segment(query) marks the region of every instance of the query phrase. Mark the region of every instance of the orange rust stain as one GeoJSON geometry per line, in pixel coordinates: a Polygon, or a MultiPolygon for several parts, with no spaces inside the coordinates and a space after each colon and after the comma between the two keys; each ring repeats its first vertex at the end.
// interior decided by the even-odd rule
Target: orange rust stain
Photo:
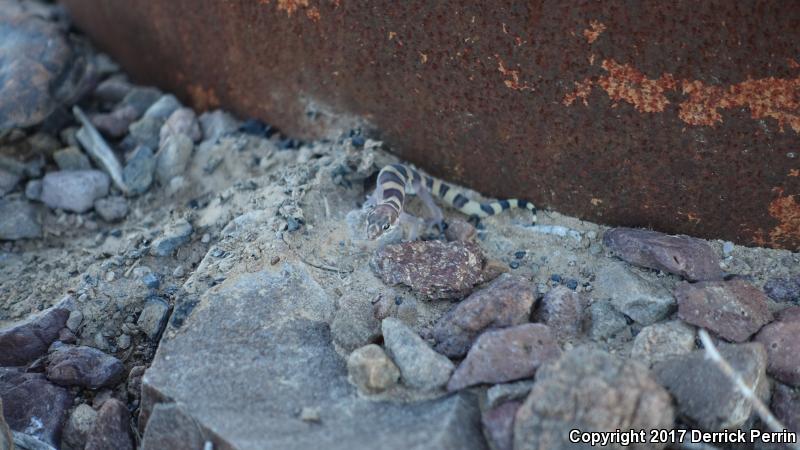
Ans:
{"type": "Polygon", "coordinates": [[[533,87],[529,86],[525,83],[520,83],[520,78],[519,71],[506,68],[503,63],[503,62],[498,55],[494,55],[498,62],[498,71],[502,73],[505,76],[511,78],[505,80],[504,83],[507,87],[511,89],[520,91],[527,90],[533,91],[535,89],[533,87]]]}
{"type": "Polygon", "coordinates": [[[212,89],[206,89],[200,85],[195,84],[188,87],[188,92],[191,98],[192,102],[196,107],[198,109],[202,110],[219,107],[220,106],[220,102],[214,90],[212,89]]]}
{"type": "Polygon", "coordinates": [[[594,206],[598,206],[603,203],[603,200],[598,198],[592,198],[590,201],[590,203],[594,206]]]}
{"type": "Polygon", "coordinates": [[[606,29],[606,26],[602,23],[596,20],[591,20],[589,23],[589,28],[583,30],[583,34],[589,44],[594,43],[606,29]]]}
{"type": "Polygon", "coordinates": [[[791,58],[787,58],[787,63],[790,69],[800,69],[800,63],[798,63],[795,59],[791,58]]]}
{"type": "MultiPolygon", "coordinates": [[[[309,8],[309,0],[276,0],[277,8],[278,10],[286,12],[288,16],[292,16],[296,12],[301,9],[310,9],[316,10],[316,14],[312,12],[313,13],[306,12],[309,18],[316,15],[317,19],[319,18],[319,11],[316,7],[309,8]]],[[[269,4],[272,0],[259,0],[259,3],[264,4],[269,4]]],[[[338,2],[334,2],[334,6],[338,7],[338,2]]]]}
{"type": "Polygon", "coordinates": [[[562,102],[565,106],[569,106],[573,103],[579,98],[580,98],[585,106],[588,106],[588,97],[591,91],[593,82],[590,78],[586,78],[580,82],[574,82],[576,87],[574,91],[566,95],[562,102]]]}
{"type": "Polygon", "coordinates": [[[800,169],[790,169],[789,173],[788,174],[789,177],[800,177],[800,169]]]}
{"type": "Polygon", "coordinates": [[[769,236],[770,243],[776,246],[784,246],[792,242],[797,241],[800,236],[800,204],[797,200],[795,195],[782,196],[784,190],[780,189],[780,196],[771,202],[768,209],[771,216],[779,222],[777,226],[770,231],[769,236]]]}
{"type": "Polygon", "coordinates": [[[666,91],[675,89],[676,83],[672,75],[668,73],[664,74],[658,79],[650,79],[630,65],[618,63],[611,59],[603,61],[602,66],[609,74],[598,78],[596,84],[606,91],[607,95],[614,101],[624,101],[630,103],[640,112],[662,112],[669,102],[665,95],[666,91]]]}

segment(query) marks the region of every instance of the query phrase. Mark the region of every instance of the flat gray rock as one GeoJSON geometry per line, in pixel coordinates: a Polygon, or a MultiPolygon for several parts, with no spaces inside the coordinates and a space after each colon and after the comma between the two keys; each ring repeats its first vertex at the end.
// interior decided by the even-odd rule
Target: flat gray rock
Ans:
{"type": "Polygon", "coordinates": [[[42,228],[39,218],[39,207],[31,203],[24,200],[7,200],[0,198],[0,240],[12,240],[40,238],[42,235],[42,228]]]}
{"type": "Polygon", "coordinates": [[[193,436],[188,442],[212,441],[215,448],[257,449],[278,448],[285,450],[319,448],[330,450],[373,449],[378,441],[383,449],[484,449],[486,445],[481,434],[479,413],[475,397],[465,394],[412,404],[364,401],[348,382],[345,360],[334,351],[327,322],[333,315],[333,302],[307,272],[287,263],[229,279],[203,296],[199,304],[174,329],[174,317],[165,333],[154,361],[143,378],[141,425],[147,424],[143,437],[144,449],[158,448],[159,443],[176,442],[170,435],[193,436]],[[318,410],[319,422],[302,421],[300,412],[318,410]],[[173,405],[171,413],[163,413],[161,405],[173,405]],[[175,420],[178,415],[192,420],[175,420]]]}
{"type": "Polygon", "coordinates": [[[615,309],[623,313],[638,323],[645,325],[650,325],[664,318],[675,309],[675,300],[672,294],[662,286],[651,282],[630,271],[624,264],[612,262],[597,270],[593,296],[596,298],[609,300],[615,309]]]}
{"type": "Polygon", "coordinates": [[[0,330],[0,366],[22,366],[45,354],[51,343],[57,339],[60,330],[64,327],[70,312],[67,306],[67,300],[65,299],[57,305],[37,314],[33,315],[14,325],[0,330]]]}
{"type": "Polygon", "coordinates": [[[75,171],[60,171],[48,173],[43,180],[41,200],[50,208],[59,209],[80,213],[85,212],[93,208],[95,200],[104,197],[109,194],[110,180],[106,173],[95,170],[77,170],[75,171]]]}
{"type": "Polygon", "coordinates": [[[454,368],[453,363],[445,356],[436,352],[416,333],[400,320],[390,317],[383,320],[382,325],[382,330],[387,353],[399,368],[402,376],[403,381],[406,385],[423,390],[432,390],[442,387],[447,383],[454,368]]]}

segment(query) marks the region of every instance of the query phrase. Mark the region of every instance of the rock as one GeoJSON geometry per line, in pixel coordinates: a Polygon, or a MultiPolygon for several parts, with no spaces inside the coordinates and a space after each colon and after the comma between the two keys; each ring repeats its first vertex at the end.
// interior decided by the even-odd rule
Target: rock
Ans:
{"type": "Polygon", "coordinates": [[[16,174],[12,173],[4,169],[0,168],[0,197],[2,197],[14,190],[21,180],[23,176],[16,174]]]}
{"type": "Polygon", "coordinates": [[[33,153],[40,155],[50,155],[52,154],[61,147],[59,140],[51,134],[44,132],[37,132],[27,138],[26,141],[33,153]]]}
{"type": "Polygon", "coordinates": [[[0,240],[10,240],[33,239],[42,237],[42,227],[39,220],[39,208],[35,205],[23,200],[7,200],[0,198],[0,240]]]}
{"type": "Polygon", "coordinates": [[[469,294],[474,286],[488,280],[484,272],[486,260],[478,247],[458,242],[444,243],[440,241],[417,241],[387,245],[375,252],[371,260],[371,266],[378,277],[388,285],[404,284],[425,297],[432,299],[451,298],[461,297],[469,294]]]}
{"type": "Polygon", "coordinates": [[[82,110],[77,106],[73,106],[73,113],[74,116],[82,126],[76,133],[75,136],[78,141],[99,168],[105,171],[111,179],[116,187],[124,193],[129,191],[122,178],[122,168],[117,158],[115,153],[99,132],[94,126],[82,110]]]}
{"type": "Polygon", "coordinates": [[[137,113],[137,117],[141,117],[150,107],[160,99],[162,95],[157,89],[150,87],[137,87],[132,87],[122,100],[117,106],[117,108],[123,108],[129,106],[134,108],[137,113]]]}
{"type": "Polygon", "coordinates": [[[331,326],[331,332],[334,342],[346,352],[351,352],[360,347],[376,341],[380,336],[380,319],[373,315],[371,305],[360,298],[353,298],[339,303],[339,307],[336,311],[331,326]]]}
{"type": "Polygon", "coordinates": [[[304,265],[294,266],[287,257],[281,264],[269,265],[254,273],[231,274],[224,282],[203,294],[193,312],[185,318],[180,329],[168,327],[154,360],[143,379],[140,422],[144,429],[142,449],[182,448],[184,443],[203,442],[213,436],[214,448],[270,448],[286,450],[321,448],[328,450],[363,450],[375,448],[376,442],[385,450],[415,449],[420,450],[474,450],[486,448],[480,432],[480,417],[475,397],[467,393],[410,403],[376,402],[356,396],[356,388],[347,382],[347,366],[334,348],[327,323],[333,315],[333,302],[304,265]],[[318,408],[322,423],[303,423],[298,415],[303,408],[318,408]],[[208,383],[212,379],[223,379],[226,383],[208,383]]]}
{"type": "Polygon", "coordinates": [[[156,164],[156,159],[151,149],[143,146],[138,146],[133,152],[123,170],[123,178],[126,185],[128,186],[130,193],[138,195],[145,193],[149,188],[153,181],[156,164]]]}
{"type": "Polygon", "coordinates": [[[42,373],[26,373],[14,368],[0,368],[0,398],[2,398],[5,420],[12,430],[30,435],[54,447],[58,448],[60,442],[63,424],[74,397],[68,390],[48,382],[42,373]]]}
{"type": "Polygon", "coordinates": [[[382,323],[382,329],[386,351],[400,370],[403,380],[408,386],[424,390],[433,390],[444,386],[448,381],[455,365],[444,356],[435,352],[425,341],[398,319],[394,318],[385,318],[382,323]]]}
{"type": "Polygon", "coordinates": [[[162,185],[166,185],[175,177],[181,175],[185,171],[191,157],[193,149],[193,143],[190,138],[182,134],[178,134],[167,138],[156,156],[156,167],[155,171],[157,178],[162,185]]]}
{"type": "Polygon", "coordinates": [[[785,425],[787,429],[796,433],[800,433],[800,394],[797,390],[782,384],[776,383],[772,393],[771,404],[771,410],[778,420],[785,425]]]}
{"type": "Polygon", "coordinates": [[[585,311],[587,307],[587,301],[583,296],[568,288],[563,286],[558,286],[548,291],[544,297],[536,314],[537,319],[548,326],[559,340],[572,339],[581,335],[583,331],[583,327],[585,311]]]}
{"type": "Polygon", "coordinates": [[[3,407],[2,398],[0,398],[0,450],[13,450],[13,440],[10,428],[6,422],[3,413],[3,407]]]}
{"type": "Polygon", "coordinates": [[[628,326],[627,321],[624,315],[616,310],[608,301],[599,300],[593,302],[589,308],[589,313],[591,322],[589,332],[591,339],[596,340],[605,340],[613,337],[628,326]]]}
{"type": "Polygon", "coordinates": [[[764,286],[764,292],[772,299],[779,302],[800,302],[800,274],[796,274],[792,276],[783,278],[771,278],[764,286]]]}
{"type": "Polygon", "coordinates": [[[92,208],[96,199],[104,197],[108,195],[110,184],[109,176],[104,173],[96,170],[83,170],[79,171],[62,171],[48,173],[43,180],[41,200],[49,207],[80,213],[86,212],[92,208]]]}
{"type": "Polygon", "coordinates": [[[171,254],[179,247],[189,242],[193,229],[190,223],[183,219],[177,221],[168,225],[163,232],[161,236],[152,243],[150,252],[156,256],[167,256],[171,254]]]}
{"type": "Polygon", "coordinates": [[[77,337],[72,331],[67,328],[62,328],[59,333],[58,341],[69,344],[73,344],[77,341],[77,337]]]}
{"type": "Polygon", "coordinates": [[[88,436],[85,450],[133,450],[134,448],[130,430],[130,414],[125,404],[116,399],[112,398],[104,402],[98,413],[94,424],[88,436]]]}
{"type": "Polygon", "coordinates": [[[40,201],[42,190],[42,181],[37,179],[28,181],[25,188],[25,197],[32,201],[40,201]]]}
{"type": "Polygon", "coordinates": [[[62,441],[67,448],[78,449],[84,449],[88,435],[95,423],[97,416],[97,412],[90,406],[86,404],[79,404],[72,412],[64,428],[62,441]]]}
{"type": "Polygon", "coordinates": [[[109,78],[99,83],[93,92],[93,96],[99,100],[110,103],[119,103],[130,93],[133,87],[129,82],[119,78],[109,78]]]}
{"type": "Polygon", "coordinates": [[[23,321],[8,328],[0,329],[0,366],[22,366],[29,363],[45,354],[50,344],[56,340],[70,313],[65,304],[66,298],[62,302],[38,314],[29,317],[23,321]]]}
{"type": "Polygon", "coordinates": [[[372,305],[372,315],[374,319],[381,321],[388,317],[396,317],[411,327],[416,326],[417,318],[417,301],[412,297],[402,297],[398,296],[393,298],[389,296],[385,296],[381,295],[372,305]]]}
{"type": "Polygon", "coordinates": [[[228,113],[220,110],[203,113],[199,118],[199,120],[204,140],[215,142],[220,138],[228,134],[236,132],[241,124],[235,118],[228,113]]]}
{"type": "Polygon", "coordinates": [[[448,222],[447,228],[445,231],[445,236],[448,241],[474,242],[477,237],[477,231],[473,225],[465,221],[458,219],[453,219],[448,222]]]}
{"type": "Polygon", "coordinates": [[[124,197],[118,196],[109,196],[111,197],[102,198],[95,201],[94,208],[100,217],[107,222],[118,222],[124,219],[128,213],[128,202],[124,197]]]}
{"type": "Polygon", "coordinates": [[[144,114],[144,117],[149,117],[165,121],[177,110],[182,107],[180,102],[173,94],[165,94],[149,107],[144,114]]]}
{"type": "Polygon", "coordinates": [[[167,321],[169,309],[169,304],[161,298],[153,296],[148,299],[137,321],[137,325],[147,336],[152,341],[156,341],[167,321]]]}
{"type": "Polygon", "coordinates": [[[67,328],[74,332],[77,332],[83,320],[83,313],[79,310],[74,310],[70,312],[65,324],[67,328]]]}
{"type": "Polygon", "coordinates": [[[53,154],[53,158],[60,170],[65,171],[88,170],[92,169],[89,159],[81,150],[76,147],[68,147],[54,152],[53,154]]]}
{"type": "Polygon", "coordinates": [[[152,117],[143,117],[129,126],[129,137],[136,146],[143,146],[151,148],[159,148],[159,134],[160,130],[163,125],[163,121],[152,117]]]}
{"type": "Polygon", "coordinates": [[[776,379],[782,382],[796,387],[800,386],[800,341],[798,337],[800,333],[800,307],[791,307],[779,313],[777,320],[765,326],[759,331],[754,340],[763,344],[767,352],[768,358],[767,372],[776,379]]]}
{"type": "Polygon", "coordinates": [[[493,409],[507,402],[525,399],[529,393],[534,383],[532,379],[527,379],[509,383],[497,384],[489,388],[486,393],[484,409],[493,409]]]}
{"type": "Polygon", "coordinates": [[[529,322],[531,308],[535,300],[535,286],[521,277],[504,274],[497,278],[487,287],[475,292],[454,307],[439,319],[433,329],[433,338],[437,342],[434,348],[440,353],[450,357],[463,357],[480,333],[487,329],[503,328],[529,322]]]}
{"type": "Polygon", "coordinates": [[[179,108],[172,113],[166,121],[160,130],[160,147],[164,146],[170,137],[181,134],[191,139],[193,143],[199,142],[202,137],[202,133],[194,111],[190,108],[179,108]]]}
{"type": "Polygon", "coordinates": [[[131,369],[127,378],[127,384],[126,389],[129,396],[136,399],[140,398],[141,394],[141,389],[142,379],[146,370],[146,366],[135,366],[131,368],[131,369]]]}
{"type": "Polygon", "coordinates": [[[117,347],[122,350],[125,350],[129,348],[131,344],[131,336],[127,334],[121,334],[117,339],[117,347]]]}
{"type": "Polygon", "coordinates": [[[717,281],[701,282],[693,284],[683,283],[677,286],[675,290],[675,296],[678,300],[678,316],[687,323],[708,329],[725,339],[736,342],[742,342],[747,340],[763,326],[771,321],[773,317],[767,306],[767,298],[765,294],[744,280],[738,279],[727,281],[717,281]]]}
{"type": "MultiPolygon", "coordinates": [[[[672,429],[674,412],[669,394],[651,378],[649,371],[640,365],[589,347],[579,347],[566,353],[558,360],[541,368],[537,374],[535,383],[529,395],[517,412],[514,423],[514,449],[536,449],[577,448],[569,440],[569,432],[574,429],[589,430],[643,429],[649,435],[651,429],[672,429]]],[[[664,448],[663,444],[646,443],[624,447],[619,444],[607,446],[616,449],[653,449],[664,448]]]]}
{"type": "Polygon", "coordinates": [[[111,113],[106,113],[96,114],[91,117],[92,124],[102,133],[106,136],[113,138],[119,138],[124,136],[128,131],[131,124],[139,118],[138,110],[133,105],[127,105],[119,108],[115,108],[111,113]]]}
{"type": "Polygon", "coordinates": [[[58,345],[47,356],[47,364],[46,375],[49,380],[57,384],[65,386],[79,386],[94,389],[114,386],[122,380],[124,367],[120,360],[97,349],[85,346],[58,345]]]}
{"type": "Polygon", "coordinates": [[[370,344],[356,350],[349,355],[347,362],[348,372],[350,381],[363,392],[371,393],[375,393],[383,391],[395,386],[400,377],[400,373],[398,368],[387,356],[381,347],[374,344],[370,344]]]}
{"type": "Polygon", "coordinates": [[[688,354],[695,348],[695,332],[694,328],[680,321],[676,320],[652,325],[644,327],[635,338],[631,352],[631,358],[649,367],[657,363],[673,357],[688,354]]]}
{"type": "MultiPolygon", "coordinates": [[[[718,367],[706,357],[704,350],[697,350],[688,354],[675,357],[657,364],[652,368],[657,381],[671,393],[676,402],[679,414],[692,424],[706,431],[714,431],[742,427],[751,415],[753,405],[735,387],[718,367]]],[[[754,343],[737,345],[720,343],[719,348],[720,352],[749,388],[754,390],[763,401],[769,396],[768,382],[765,371],[767,362],[767,356],[762,344],[754,343]]]]}
{"type": "Polygon", "coordinates": [[[515,415],[522,404],[522,401],[510,401],[498,406],[483,413],[481,418],[484,434],[491,450],[513,450],[513,432],[515,415]]]}
{"type": "Polygon", "coordinates": [[[603,244],[615,254],[631,264],[664,271],[681,276],[691,281],[716,280],[722,278],[722,272],[719,266],[720,260],[709,244],[703,240],[682,235],[673,236],[649,230],[625,228],[616,228],[606,232],[603,237],[603,244]]]}
{"type": "Polygon", "coordinates": [[[468,354],[455,371],[447,386],[448,391],[453,391],[481,383],[499,383],[531,377],[542,364],[557,359],[562,353],[551,331],[546,325],[528,323],[513,327],[496,330],[487,331],[480,335],[470,349],[468,354]]]}
{"type": "Polygon", "coordinates": [[[672,294],[661,286],[650,282],[628,270],[623,264],[615,263],[605,265],[598,270],[594,286],[594,297],[598,299],[609,300],[616,309],[642,325],[650,325],[664,318],[674,310],[675,302],[672,294]]]}

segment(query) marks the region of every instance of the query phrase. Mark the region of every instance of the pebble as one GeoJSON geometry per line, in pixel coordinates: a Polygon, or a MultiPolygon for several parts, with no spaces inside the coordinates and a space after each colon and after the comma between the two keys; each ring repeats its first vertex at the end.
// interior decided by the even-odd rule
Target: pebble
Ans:
{"type": "Polygon", "coordinates": [[[78,330],[83,320],[83,313],[79,310],[74,310],[70,312],[65,324],[66,327],[72,331],[77,333],[78,330]]]}
{"type": "Polygon", "coordinates": [[[734,245],[731,241],[727,241],[723,243],[723,245],[722,250],[724,255],[727,256],[731,254],[734,249],[734,245]]]}
{"type": "Polygon", "coordinates": [[[691,284],[687,283],[679,284],[675,290],[675,296],[678,300],[678,316],[686,322],[696,326],[708,329],[726,340],[737,342],[745,342],[764,325],[772,321],[773,317],[768,308],[766,295],[746,281],[737,278],[729,281],[710,281],[691,284]]]}
{"type": "Polygon", "coordinates": [[[15,174],[0,168],[0,197],[4,196],[13,190],[22,179],[22,175],[15,174]]]}
{"type": "Polygon", "coordinates": [[[95,423],[97,417],[97,413],[91,406],[82,403],[73,410],[65,425],[62,439],[65,444],[71,448],[84,449],[88,435],[95,423]]]}
{"type": "Polygon", "coordinates": [[[512,269],[518,269],[520,266],[519,262],[515,261],[513,261],[509,263],[509,267],[512,269]]]}
{"type": "Polygon", "coordinates": [[[28,181],[25,188],[25,195],[27,199],[34,201],[38,201],[41,199],[42,187],[42,181],[39,179],[28,181]]]}
{"type": "Polygon", "coordinates": [[[163,125],[163,121],[152,117],[144,117],[130,125],[128,138],[135,146],[144,146],[150,148],[159,148],[159,136],[160,130],[163,125]]]}
{"type": "Polygon", "coordinates": [[[93,125],[103,134],[112,138],[118,138],[124,136],[128,131],[130,126],[139,116],[137,109],[133,106],[127,105],[119,108],[115,108],[111,113],[94,114],[90,119],[93,125]]]}
{"type": "Polygon", "coordinates": [[[777,320],[763,327],[753,339],[757,342],[761,342],[767,351],[768,359],[767,372],[777,380],[795,387],[800,387],[800,341],[798,337],[800,333],[800,307],[795,306],[785,309],[778,314],[777,320]]]}
{"type": "Polygon", "coordinates": [[[549,291],[543,298],[541,304],[536,314],[537,320],[547,325],[553,332],[559,340],[575,338],[582,334],[585,311],[587,307],[587,301],[583,296],[563,286],[557,286],[549,291]]]}
{"type": "Polygon", "coordinates": [[[137,111],[137,115],[141,117],[151,106],[161,98],[162,94],[156,88],[148,87],[141,87],[135,86],[128,90],[128,91],[117,107],[133,106],[137,111]]]}
{"type": "Polygon", "coordinates": [[[514,257],[517,259],[522,259],[526,256],[526,252],[524,251],[518,251],[514,253],[514,257]]]}
{"type": "Polygon", "coordinates": [[[194,111],[190,108],[179,108],[172,113],[166,121],[160,130],[160,135],[159,148],[163,147],[169,138],[180,134],[186,136],[194,143],[199,142],[202,137],[202,133],[194,111]]]}
{"type": "Polygon", "coordinates": [[[185,274],[185,270],[183,266],[181,265],[177,265],[179,266],[176,266],[172,273],[173,277],[178,278],[182,278],[185,274]]]}
{"type": "Polygon", "coordinates": [[[96,200],[94,204],[94,208],[98,215],[104,220],[111,223],[121,221],[127,216],[129,208],[127,200],[121,196],[111,196],[96,200]]]}
{"type": "Polygon", "coordinates": [[[153,242],[151,246],[151,253],[156,256],[166,256],[170,255],[179,247],[189,242],[193,229],[191,225],[188,221],[182,219],[167,226],[160,237],[153,242]]]}
{"type": "Polygon", "coordinates": [[[148,298],[142,311],[137,321],[137,325],[147,336],[152,341],[156,341],[168,319],[169,305],[166,301],[158,297],[153,296],[148,298]]]}
{"type": "Polygon", "coordinates": [[[144,114],[144,117],[149,117],[165,121],[177,110],[182,107],[180,102],[173,94],[165,94],[149,107],[144,114]]]}
{"type": "Polygon", "coordinates": [[[93,96],[98,99],[110,103],[117,103],[122,101],[131,91],[134,87],[128,82],[119,78],[110,78],[99,83],[93,92],[93,96]]]}
{"type": "Polygon", "coordinates": [[[53,153],[53,158],[60,170],[65,171],[87,170],[91,170],[92,168],[89,158],[77,147],[70,146],[53,153]]]}
{"type": "Polygon", "coordinates": [[[589,308],[589,312],[591,319],[591,324],[589,332],[591,339],[596,340],[605,340],[614,336],[627,327],[627,321],[624,315],[615,309],[610,302],[602,300],[595,300],[589,308]]]}
{"type": "Polygon", "coordinates": [[[787,429],[796,433],[800,433],[800,394],[797,390],[779,383],[775,383],[770,404],[771,410],[779,421],[787,427],[787,429]]]}
{"type": "Polygon", "coordinates": [[[492,450],[513,450],[513,426],[515,417],[518,410],[522,403],[521,401],[510,401],[482,413],[481,418],[481,423],[488,443],[492,450]]]}
{"type": "Polygon", "coordinates": [[[63,328],[70,313],[66,306],[68,296],[58,304],[40,313],[32,315],[18,323],[6,328],[0,329],[0,366],[22,366],[44,355],[48,348],[59,336],[59,331],[63,328]]]}
{"type": "Polygon", "coordinates": [[[413,297],[405,298],[398,296],[393,299],[389,296],[380,296],[378,300],[373,303],[373,317],[378,320],[382,320],[388,317],[396,317],[411,327],[416,326],[418,312],[417,307],[417,301],[413,297]]]}
{"type": "Polygon", "coordinates": [[[108,195],[110,184],[109,176],[104,173],[96,170],[82,170],[78,171],[61,171],[48,173],[43,180],[41,200],[50,208],[82,213],[91,209],[97,199],[108,195]]]}
{"type": "Polygon", "coordinates": [[[473,225],[461,219],[453,219],[449,221],[445,230],[445,237],[447,241],[474,242],[477,236],[477,231],[473,225]]]}
{"type": "Polygon", "coordinates": [[[124,350],[129,348],[131,344],[131,336],[127,334],[121,334],[117,340],[117,345],[119,349],[124,350]]]}
{"type": "Polygon", "coordinates": [[[594,286],[594,297],[598,299],[609,300],[616,310],[620,311],[640,324],[647,325],[657,322],[671,313],[675,308],[675,299],[669,291],[660,285],[649,281],[630,271],[623,263],[611,262],[598,269],[594,286]]]}
{"type": "Polygon", "coordinates": [[[150,289],[158,289],[160,284],[159,277],[155,274],[150,272],[143,275],[142,278],[143,283],[150,289]]]}
{"type": "Polygon", "coordinates": [[[644,327],[635,338],[631,352],[631,358],[650,367],[657,363],[673,357],[687,354],[695,349],[695,329],[678,320],[649,325],[644,327]]]}
{"type": "Polygon", "coordinates": [[[386,354],[382,348],[374,344],[370,344],[357,349],[350,354],[347,361],[348,372],[350,381],[363,392],[372,393],[381,392],[391,388],[397,384],[400,376],[400,372],[398,368],[386,354]]]}
{"type": "Polygon", "coordinates": [[[110,283],[114,281],[116,277],[116,275],[114,271],[108,271],[105,275],[105,281],[110,283]]]}
{"type": "Polygon", "coordinates": [[[300,413],[300,420],[307,422],[321,422],[321,410],[317,407],[303,407],[300,413]]]}
{"type": "Polygon", "coordinates": [[[461,357],[466,354],[479,334],[485,330],[509,327],[529,322],[532,305],[535,301],[535,286],[522,277],[503,274],[485,288],[475,292],[455,306],[438,320],[434,326],[432,334],[436,344],[434,348],[440,353],[450,357],[461,357]]]}
{"type": "Polygon", "coordinates": [[[134,445],[131,435],[130,424],[130,414],[125,404],[114,398],[112,398],[104,402],[97,415],[94,425],[88,435],[87,442],[84,450],[134,450],[134,445]]]}
{"type": "Polygon", "coordinates": [[[800,273],[792,276],[780,278],[773,278],[767,281],[764,286],[764,292],[771,298],[776,301],[783,302],[800,302],[800,273]]]}
{"type": "Polygon", "coordinates": [[[33,239],[42,237],[43,230],[39,218],[39,209],[36,205],[24,200],[7,200],[0,197],[0,240],[10,240],[33,239]]]}
{"type": "Polygon", "coordinates": [[[126,389],[129,396],[133,398],[139,398],[141,395],[141,385],[142,379],[146,370],[146,366],[141,365],[132,367],[127,378],[127,384],[126,389]]]}
{"type": "Polygon", "coordinates": [[[562,281],[562,277],[558,274],[553,274],[550,276],[550,280],[555,283],[561,283],[562,281]]]}
{"type": "Polygon", "coordinates": [[[57,384],[65,386],[79,386],[94,389],[114,386],[122,380],[124,366],[120,360],[95,348],[84,346],[58,345],[47,356],[47,366],[46,375],[49,380],[57,384]]]}
{"type": "Polygon", "coordinates": [[[569,289],[573,290],[573,291],[577,289],[578,285],[578,281],[574,279],[569,279],[565,284],[569,289]]]}
{"type": "Polygon", "coordinates": [[[178,134],[167,138],[156,156],[156,175],[158,180],[162,185],[166,185],[175,177],[181,175],[185,171],[191,157],[194,145],[190,138],[182,134],[178,134]]]}
{"type": "Polygon", "coordinates": [[[156,164],[156,159],[150,147],[138,146],[133,152],[123,170],[123,178],[131,193],[138,195],[145,193],[149,188],[153,180],[156,164]]]}
{"type": "Polygon", "coordinates": [[[455,391],[474,385],[484,383],[501,383],[531,377],[542,364],[555,360],[561,355],[561,350],[551,331],[546,325],[527,323],[522,325],[496,330],[487,331],[480,335],[470,349],[466,357],[454,372],[447,386],[448,391],[455,391]]]}
{"type": "Polygon", "coordinates": [[[446,357],[436,352],[420,337],[400,320],[392,317],[383,320],[381,326],[387,353],[398,367],[404,382],[408,386],[424,390],[431,390],[440,388],[446,385],[454,368],[453,363],[446,357]]]}
{"type": "Polygon", "coordinates": [[[203,113],[199,118],[204,140],[215,142],[222,136],[238,131],[240,124],[233,116],[226,112],[219,110],[203,113]]]}
{"type": "Polygon", "coordinates": [[[210,234],[206,233],[204,233],[201,238],[201,243],[206,244],[207,244],[211,241],[211,237],[210,234]]]}
{"type": "Polygon", "coordinates": [[[523,380],[507,383],[497,384],[486,390],[485,405],[485,409],[491,409],[510,401],[523,400],[527,397],[534,383],[532,379],[523,380]]]}

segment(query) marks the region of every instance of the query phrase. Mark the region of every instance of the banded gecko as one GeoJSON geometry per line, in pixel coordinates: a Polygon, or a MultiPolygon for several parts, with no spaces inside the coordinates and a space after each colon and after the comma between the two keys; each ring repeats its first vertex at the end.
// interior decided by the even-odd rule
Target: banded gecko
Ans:
{"type": "Polygon", "coordinates": [[[443,217],[441,209],[437,207],[432,198],[432,193],[449,205],[472,218],[484,218],[512,208],[523,208],[533,212],[533,222],[536,222],[536,208],[531,202],[517,199],[510,199],[481,203],[469,199],[451,186],[411,167],[400,164],[391,164],[383,168],[378,175],[376,188],[370,200],[374,207],[367,217],[367,238],[374,240],[395,227],[402,221],[412,223],[412,231],[408,239],[415,240],[421,225],[438,225],[441,230],[443,217]],[[432,216],[427,220],[422,220],[404,212],[406,195],[416,195],[420,198],[432,216]]]}

